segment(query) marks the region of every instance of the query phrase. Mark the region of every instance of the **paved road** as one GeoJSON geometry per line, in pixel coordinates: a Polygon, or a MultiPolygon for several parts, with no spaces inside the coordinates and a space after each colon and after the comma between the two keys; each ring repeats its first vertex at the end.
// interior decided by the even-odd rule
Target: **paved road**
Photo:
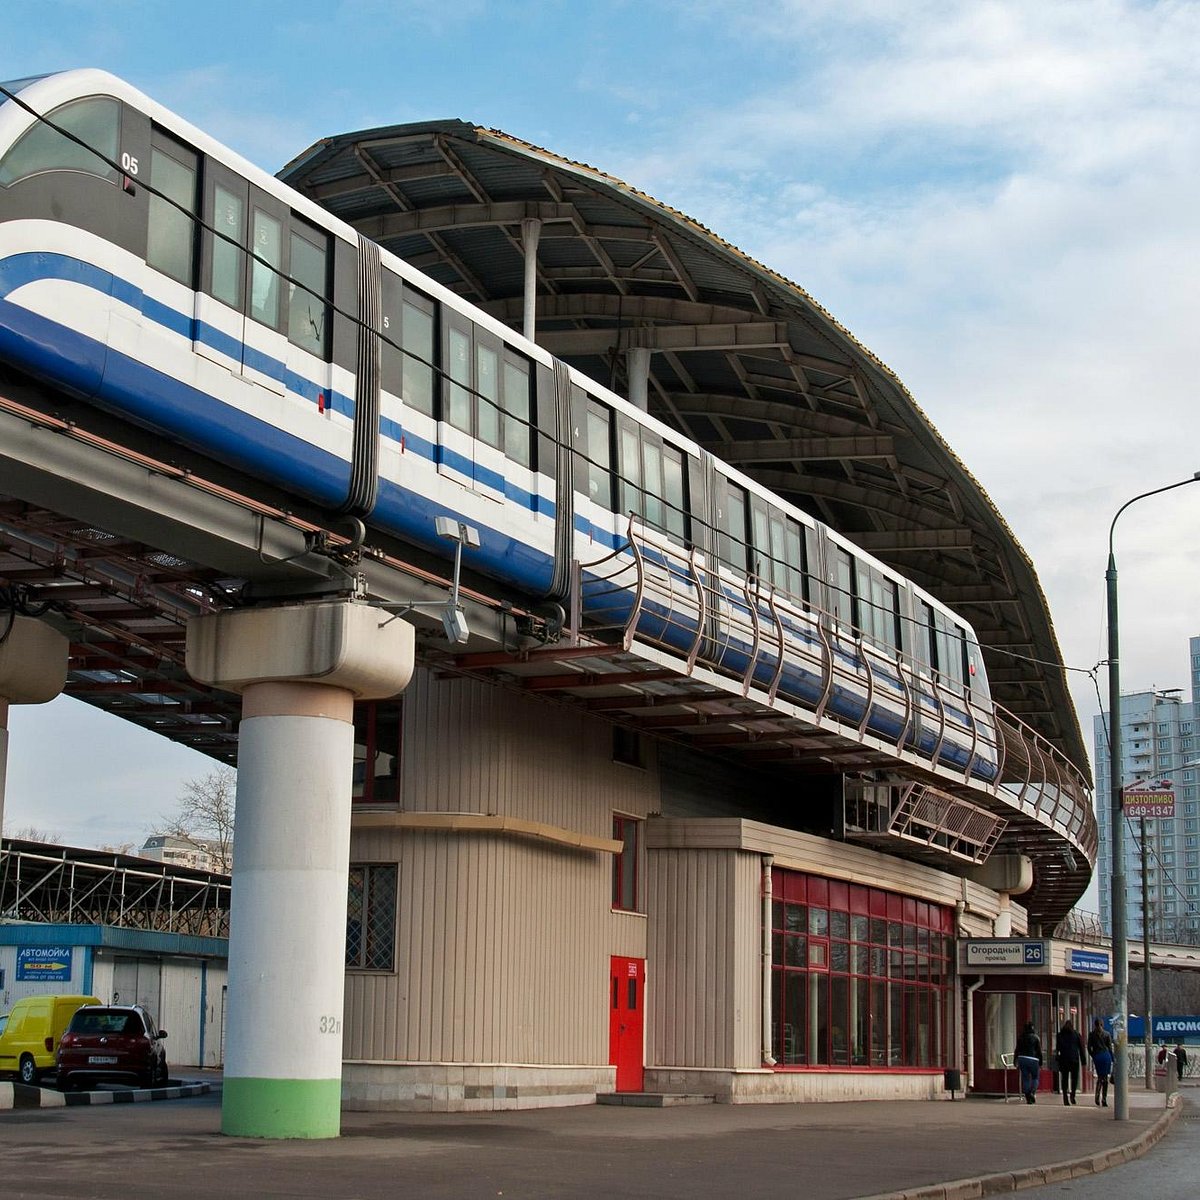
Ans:
{"type": "Polygon", "coordinates": [[[1073,1200],[1125,1200],[1130,1197],[1148,1200],[1195,1200],[1200,1194],[1200,1108],[1189,1105],[1167,1135],[1142,1158],[1100,1174],[1078,1178],[1067,1182],[1019,1192],[1020,1200],[1061,1200],[1068,1196],[1073,1200]]]}
{"type": "Polygon", "coordinates": [[[132,1200],[170,1195],[173,1200],[219,1200],[223,1197],[418,1197],[422,1200],[498,1197],[523,1200],[639,1200],[718,1200],[804,1196],[806,1200],[843,1200],[1084,1156],[1144,1134],[1162,1114],[1161,1098],[1135,1094],[1130,1123],[1114,1123],[1108,1109],[979,1101],[717,1106],[641,1109],[598,1106],[471,1114],[345,1114],[341,1139],[316,1142],[264,1142],[220,1136],[218,1095],[157,1103],[0,1112],[0,1194],[5,1200],[56,1197],[132,1200]]]}

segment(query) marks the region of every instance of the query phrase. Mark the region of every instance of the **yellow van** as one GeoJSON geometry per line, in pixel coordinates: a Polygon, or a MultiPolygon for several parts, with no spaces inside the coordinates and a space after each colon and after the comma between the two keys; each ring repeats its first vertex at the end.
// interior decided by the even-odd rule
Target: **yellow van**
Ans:
{"type": "Polygon", "coordinates": [[[95,996],[49,994],[30,996],[17,1000],[8,1014],[0,1017],[0,1074],[16,1073],[23,1084],[36,1084],[41,1075],[54,1068],[57,1046],[73,1015],[83,1005],[101,1003],[95,996]]]}

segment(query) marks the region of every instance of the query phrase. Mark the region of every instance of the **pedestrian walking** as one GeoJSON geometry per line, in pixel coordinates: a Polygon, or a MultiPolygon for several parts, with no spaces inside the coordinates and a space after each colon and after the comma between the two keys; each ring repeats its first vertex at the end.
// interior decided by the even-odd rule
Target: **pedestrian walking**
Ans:
{"type": "Polygon", "coordinates": [[[1100,1018],[1096,1018],[1088,1037],[1087,1049],[1096,1075],[1095,1094],[1095,1102],[1097,1106],[1108,1106],[1108,1088],[1113,1064],[1113,1045],[1111,1037],[1104,1028],[1100,1018]]]}
{"type": "Polygon", "coordinates": [[[1021,1089],[1027,1104],[1035,1104],[1043,1056],[1041,1042],[1032,1022],[1027,1022],[1022,1032],[1017,1038],[1014,1055],[1020,1074],[1021,1089]]]}
{"type": "Polygon", "coordinates": [[[1082,1040],[1069,1018],[1060,1029],[1056,1041],[1056,1054],[1062,1095],[1064,1105],[1075,1104],[1084,1052],[1082,1040]]]}
{"type": "Polygon", "coordinates": [[[1188,1060],[1187,1053],[1181,1041],[1177,1045],[1174,1052],[1176,1060],[1177,1070],[1177,1079],[1182,1080],[1186,1071],[1188,1060]]]}

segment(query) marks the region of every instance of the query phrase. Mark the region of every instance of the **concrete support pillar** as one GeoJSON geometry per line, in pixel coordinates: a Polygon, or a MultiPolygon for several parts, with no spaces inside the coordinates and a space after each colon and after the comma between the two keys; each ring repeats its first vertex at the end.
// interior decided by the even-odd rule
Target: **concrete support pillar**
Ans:
{"type": "Polygon", "coordinates": [[[1033,886],[1033,863],[1028,856],[1018,853],[992,854],[984,865],[967,870],[966,877],[983,886],[990,888],[997,893],[998,911],[993,923],[993,936],[1006,938],[1012,936],[1012,916],[1011,897],[1028,891],[1033,886]]]}
{"type": "Polygon", "coordinates": [[[0,831],[3,826],[8,747],[8,713],[10,704],[34,704],[47,702],[61,693],[66,681],[70,643],[66,636],[40,620],[11,612],[0,614],[0,831]]]}
{"type": "Polygon", "coordinates": [[[531,341],[536,341],[537,250],[542,223],[540,219],[529,218],[522,220],[522,236],[524,260],[524,280],[523,335],[531,341]]]}
{"type": "Polygon", "coordinates": [[[203,682],[242,693],[229,964],[229,1002],[222,1109],[222,1133],[267,1138],[329,1138],[340,1133],[344,965],[355,700],[391,697],[406,688],[413,669],[413,627],[359,602],[343,601],[265,609],[236,610],[198,618],[188,623],[188,672],[203,682]]]}
{"type": "Polygon", "coordinates": [[[648,385],[651,350],[643,347],[632,347],[626,351],[628,380],[628,400],[642,411],[648,411],[648,385]]]}
{"type": "Polygon", "coordinates": [[[1012,936],[1012,921],[1011,898],[1006,892],[998,895],[999,910],[993,924],[993,932],[995,937],[1002,938],[1008,938],[1012,936]]]}

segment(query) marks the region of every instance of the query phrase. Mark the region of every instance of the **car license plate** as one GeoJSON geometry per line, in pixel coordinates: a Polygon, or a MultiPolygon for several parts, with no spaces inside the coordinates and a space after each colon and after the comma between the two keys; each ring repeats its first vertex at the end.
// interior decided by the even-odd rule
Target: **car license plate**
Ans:
{"type": "Polygon", "coordinates": [[[118,1060],[115,1056],[105,1056],[93,1055],[88,1058],[89,1064],[116,1064],[118,1060]]]}

